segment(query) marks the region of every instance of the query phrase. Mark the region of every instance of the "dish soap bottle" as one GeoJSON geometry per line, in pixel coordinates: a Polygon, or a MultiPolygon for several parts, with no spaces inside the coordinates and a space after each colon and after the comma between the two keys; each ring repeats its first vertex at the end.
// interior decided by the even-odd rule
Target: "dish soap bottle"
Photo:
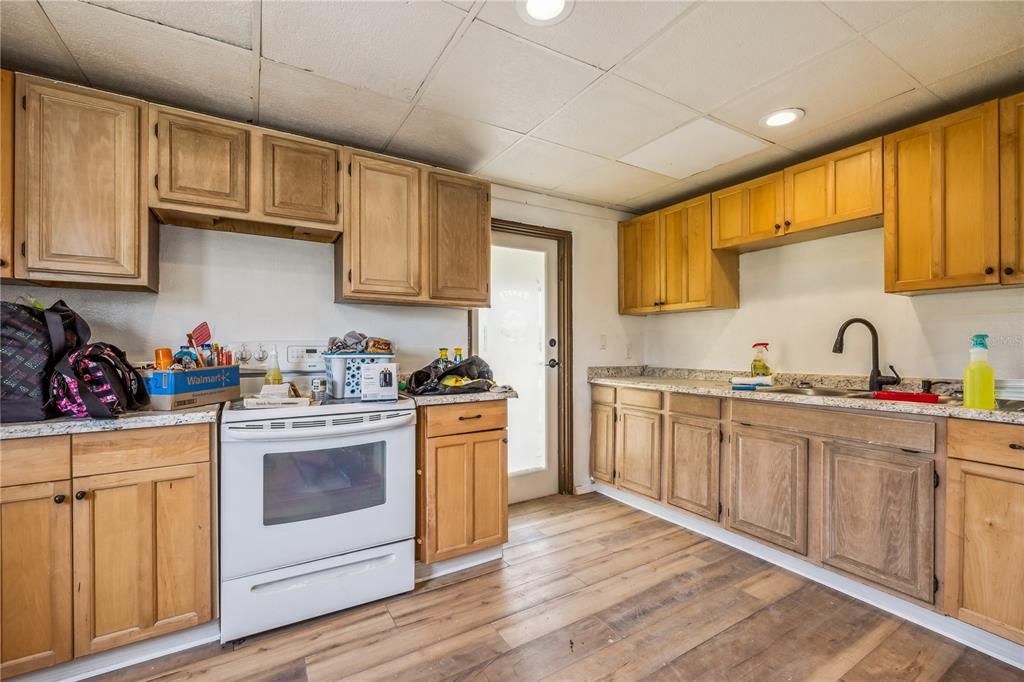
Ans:
{"type": "Polygon", "coordinates": [[[751,364],[751,368],[750,372],[752,377],[765,376],[771,376],[771,371],[765,359],[765,355],[768,349],[768,343],[764,342],[757,342],[752,345],[754,352],[754,356],[751,364]]]}
{"type": "Polygon", "coordinates": [[[987,334],[976,334],[971,338],[970,361],[964,372],[964,398],[963,405],[968,408],[990,410],[995,409],[995,380],[994,369],[988,362],[987,334]]]}
{"type": "Polygon", "coordinates": [[[270,350],[267,360],[267,368],[264,379],[264,385],[279,385],[283,383],[283,377],[279,365],[277,350],[270,350]]]}

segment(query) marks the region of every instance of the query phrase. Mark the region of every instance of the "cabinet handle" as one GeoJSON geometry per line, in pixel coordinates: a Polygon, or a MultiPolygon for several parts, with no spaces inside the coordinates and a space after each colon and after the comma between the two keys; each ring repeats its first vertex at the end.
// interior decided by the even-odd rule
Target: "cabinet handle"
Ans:
{"type": "Polygon", "coordinates": [[[61,504],[66,500],[65,495],[61,494],[57,494],[53,499],[53,501],[57,504],[61,504]]]}
{"type": "Polygon", "coordinates": [[[1004,268],[1004,273],[1007,275],[1012,275],[1014,272],[1014,268],[1008,266],[1004,268]]]}
{"type": "Polygon", "coordinates": [[[83,490],[80,490],[76,492],[74,496],[76,500],[83,500],[87,496],[87,492],[83,490]]]}
{"type": "Polygon", "coordinates": [[[1009,446],[1011,449],[1018,450],[1024,450],[1024,444],[1014,443],[1010,443],[1009,446]]]}
{"type": "Polygon", "coordinates": [[[478,415],[468,416],[463,415],[458,418],[461,421],[478,419],[482,418],[482,414],[476,414],[478,415]]]}
{"type": "Polygon", "coordinates": [[[994,273],[995,271],[993,267],[990,266],[985,268],[985,274],[990,275],[994,273]]]}

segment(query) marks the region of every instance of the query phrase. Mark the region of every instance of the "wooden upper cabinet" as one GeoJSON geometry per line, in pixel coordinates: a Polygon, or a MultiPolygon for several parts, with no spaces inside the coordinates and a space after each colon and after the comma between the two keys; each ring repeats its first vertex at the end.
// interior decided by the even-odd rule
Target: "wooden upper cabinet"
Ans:
{"type": "Polygon", "coordinates": [[[14,276],[14,109],[14,73],[7,70],[0,70],[0,277],[7,278],[14,276]]]}
{"type": "Polygon", "coordinates": [[[998,102],[992,101],[884,137],[885,177],[885,288],[887,292],[910,292],[999,283],[999,169],[998,102]]]}
{"type": "Polygon", "coordinates": [[[1001,246],[1000,279],[1003,284],[1024,284],[1024,92],[1000,101],[1000,169],[1001,195],[1000,240],[1001,246]]]}
{"type": "Polygon", "coordinates": [[[666,419],[665,439],[666,481],[665,501],[670,504],[717,521],[719,517],[719,476],[721,428],[719,421],[692,418],[670,413],[666,419]]]}
{"type": "Polygon", "coordinates": [[[662,246],[660,242],[658,214],[650,213],[619,224],[619,303],[620,313],[642,314],[656,311],[660,302],[661,288],[662,246]]]}
{"type": "Polygon", "coordinates": [[[872,449],[826,441],[824,445],[824,473],[823,563],[849,572],[928,603],[933,602],[934,550],[935,521],[934,506],[933,461],[931,457],[872,449]]]}
{"type": "Polygon", "coordinates": [[[75,656],[81,656],[198,625],[211,619],[211,551],[209,465],[205,463],[163,467],[74,479],[74,588],[75,656]]]}
{"type": "MultiPolygon", "coordinates": [[[[784,232],[789,233],[878,216],[883,213],[882,150],[882,138],[876,139],[787,168],[784,172],[785,192],[785,211],[784,232]]],[[[872,224],[881,225],[880,218],[872,224]]]]}
{"type": "Polygon", "coordinates": [[[72,499],[69,480],[0,488],[0,602],[3,606],[0,616],[0,676],[6,678],[71,660],[72,654],[72,539],[71,535],[72,499]]]}
{"type": "Polygon", "coordinates": [[[16,109],[15,176],[15,240],[24,244],[24,257],[16,250],[15,275],[22,279],[104,285],[129,288],[155,288],[156,264],[150,262],[157,247],[154,226],[149,220],[141,188],[143,103],[137,100],[32,77],[16,76],[16,96],[23,106],[16,109]]]}
{"type": "Polygon", "coordinates": [[[616,482],[619,487],[656,499],[660,499],[661,488],[662,436],[662,419],[660,413],[630,408],[620,408],[617,438],[616,465],[616,482]]]}
{"type": "Polygon", "coordinates": [[[422,289],[422,241],[420,191],[420,167],[361,154],[353,153],[351,157],[351,178],[348,204],[349,222],[343,234],[342,254],[347,267],[345,293],[381,295],[410,298],[420,296],[422,289]]]}
{"type": "Polygon", "coordinates": [[[768,429],[740,426],[733,426],[730,460],[730,507],[727,526],[800,554],[807,555],[808,493],[808,439],[768,429]]]}
{"type": "Polygon", "coordinates": [[[663,260],[660,266],[662,281],[659,312],[693,309],[732,307],[738,307],[738,259],[734,253],[714,252],[711,247],[712,229],[711,195],[703,195],[658,212],[661,248],[663,260]]]}
{"type": "Polygon", "coordinates": [[[339,155],[337,148],[264,133],[262,137],[262,212],[268,216],[335,223],[338,217],[339,155]]]}
{"type": "Polygon", "coordinates": [[[714,248],[732,247],[762,240],[782,233],[784,218],[784,181],[782,172],[778,172],[712,193],[712,244],[714,248]]]}
{"type": "Polygon", "coordinates": [[[491,216],[489,183],[468,177],[430,171],[427,178],[427,188],[430,298],[486,306],[490,299],[490,222],[491,216]]]}
{"type": "Polygon", "coordinates": [[[195,206],[246,211],[249,205],[249,131],[243,126],[213,118],[164,109],[153,106],[150,117],[155,127],[157,142],[157,177],[155,183],[158,200],[195,206]]]}
{"type": "Polygon", "coordinates": [[[1024,592],[1021,568],[1024,564],[1024,470],[949,458],[947,465],[945,611],[949,615],[1024,645],[1024,592]]]}
{"type": "Polygon", "coordinates": [[[610,484],[614,483],[615,433],[615,408],[611,405],[594,402],[591,407],[591,474],[594,479],[610,484]]]}

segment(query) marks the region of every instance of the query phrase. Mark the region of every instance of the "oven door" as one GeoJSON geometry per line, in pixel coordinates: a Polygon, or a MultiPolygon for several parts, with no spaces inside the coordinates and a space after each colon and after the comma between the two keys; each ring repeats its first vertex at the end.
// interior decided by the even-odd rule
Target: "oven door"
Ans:
{"type": "Polygon", "coordinates": [[[225,580],[324,558],[414,537],[415,412],[401,413],[389,413],[386,425],[381,421],[313,429],[248,430],[237,424],[222,425],[221,477],[221,572],[225,580]]]}

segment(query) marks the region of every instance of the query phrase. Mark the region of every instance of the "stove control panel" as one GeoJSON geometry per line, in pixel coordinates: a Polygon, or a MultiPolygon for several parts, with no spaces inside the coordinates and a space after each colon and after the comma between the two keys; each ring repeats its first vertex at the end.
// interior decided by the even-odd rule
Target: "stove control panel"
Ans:
{"type": "Polygon", "coordinates": [[[277,350],[279,366],[282,372],[312,372],[325,371],[325,363],[321,353],[326,350],[327,344],[323,341],[263,341],[236,342],[227,344],[234,354],[235,359],[243,371],[261,371],[266,369],[266,362],[271,351],[277,350]]]}

